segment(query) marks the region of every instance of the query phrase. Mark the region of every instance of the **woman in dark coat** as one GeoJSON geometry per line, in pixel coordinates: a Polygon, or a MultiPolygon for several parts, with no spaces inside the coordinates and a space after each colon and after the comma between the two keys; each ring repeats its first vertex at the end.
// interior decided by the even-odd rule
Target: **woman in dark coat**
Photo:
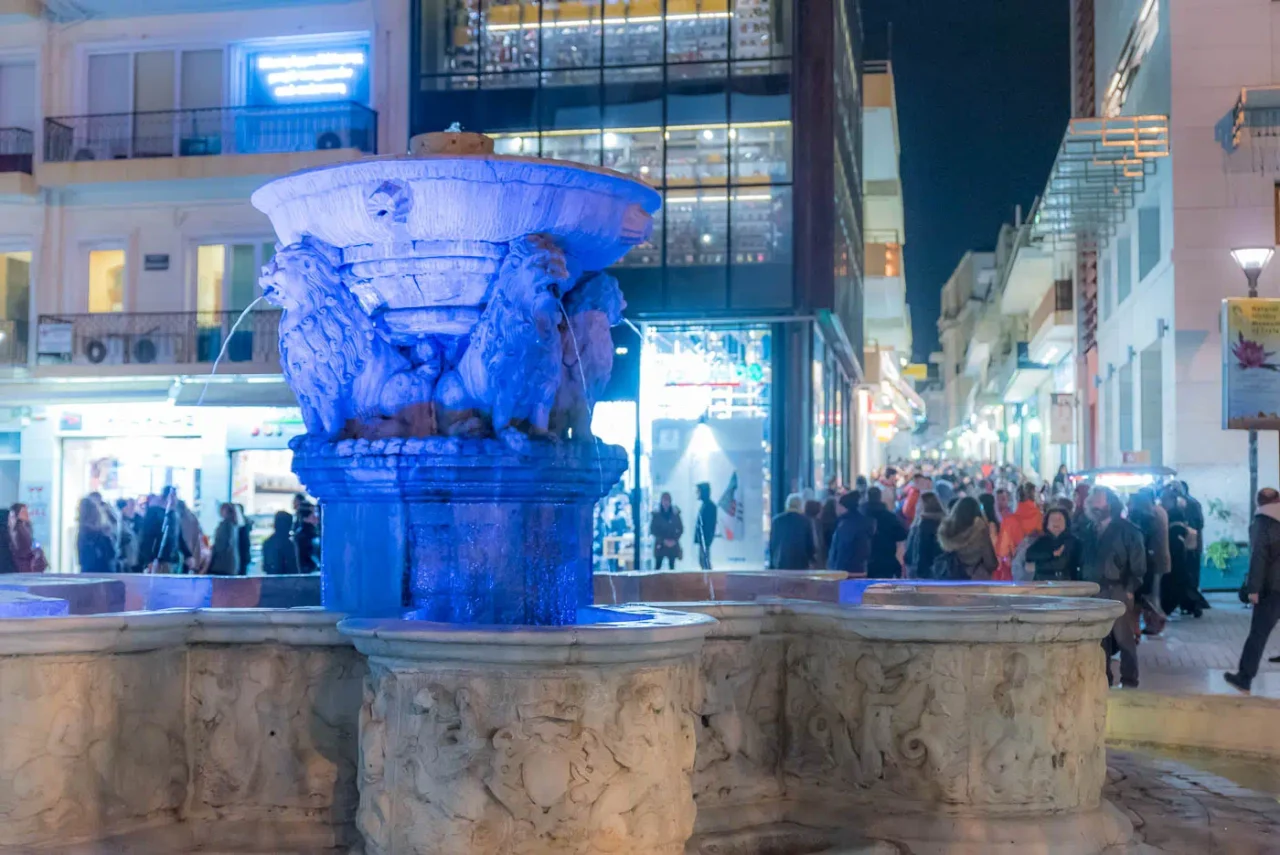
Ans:
{"type": "Polygon", "coordinates": [[[273,533],[263,542],[262,551],[263,570],[266,575],[291,575],[299,573],[297,554],[291,535],[293,520],[291,515],[285,511],[280,511],[275,514],[273,522],[273,533]]]}
{"type": "Polygon", "coordinates": [[[988,522],[977,499],[966,497],[957,501],[939,528],[938,541],[944,553],[940,562],[945,568],[945,576],[935,572],[935,578],[968,579],[979,581],[990,580],[998,565],[988,522]]]}
{"type": "Polygon", "coordinates": [[[664,561],[668,562],[671,570],[675,570],[677,561],[684,558],[680,542],[684,529],[680,509],[674,506],[670,492],[662,492],[658,509],[651,516],[650,533],[654,538],[654,553],[657,569],[662,569],[664,561]]]}
{"type": "Polygon", "coordinates": [[[245,576],[252,561],[251,531],[253,527],[252,521],[246,516],[243,504],[234,504],[237,514],[238,575],[245,576]]]}
{"type": "Polygon", "coordinates": [[[80,573],[110,573],[116,570],[115,540],[97,502],[91,497],[87,496],[80,501],[78,519],[77,549],[80,573]]]}
{"type": "Polygon", "coordinates": [[[942,551],[937,539],[938,531],[945,514],[941,501],[934,491],[926,491],[920,495],[917,506],[915,519],[909,531],[906,543],[904,575],[908,578],[923,579],[931,579],[935,561],[942,551]]]}
{"type": "Polygon", "coordinates": [[[896,513],[883,502],[881,489],[877,487],[870,487],[867,492],[867,498],[863,511],[866,516],[875,523],[868,566],[868,578],[899,578],[903,572],[897,556],[897,545],[906,539],[908,532],[896,513]]]}
{"type": "Polygon", "coordinates": [[[8,535],[4,545],[8,548],[3,551],[10,556],[9,567],[0,572],[39,573],[47,570],[47,561],[42,550],[35,542],[27,504],[16,503],[9,508],[6,529],[8,535]]]}
{"type": "Polygon", "coordinates": [[[1080,573],[1080,543],[1071,531],[1070,520],[1065,511],[1057,507],[1052,507],[1046,513],[1044,519],[1044,529],[1027,548],[1026,562],[1034,567],[1034,582],[1078,580],[1080,573]]]}
{"type": "Polygon", "coordinates": [[[823,535],[824,529],[822,522],[823,503],[815,499],[807,499],[804,505],[804,515],[809,518],[814,528],[816,547],[815,569],[821,569],[825,564],[829,547],[829,543],[823,535]]]}
{"type": "Polygon", "coordinates": [[[220,520],[215,532],[210,561],[207,569],[208,575],[231,576],[236,575],[239,567],[239,554],[237,528],[237,517],[235,505],[224,503],[219,508],[220,520]]]}

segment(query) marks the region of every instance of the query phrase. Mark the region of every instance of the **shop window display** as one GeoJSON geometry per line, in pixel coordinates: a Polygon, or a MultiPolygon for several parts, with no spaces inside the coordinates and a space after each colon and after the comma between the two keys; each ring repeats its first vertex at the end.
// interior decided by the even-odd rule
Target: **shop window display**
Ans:
{"type": "Polygon", "coordinates": [[[717,510],[717,531],[711,551],[712,568],[762,567],[771,515],[771,487],[769,422],[772,375],[772,338],[769,326],[707,327],[646,327],[641,364],[640,431],[642,460],[639,469],[642,502],[641,563],[645,569],[654,567],[654,541],[648,533],[652,511],[662,493],[668,491],[681,511],[685,529],[681,542],[684,569],[696,568],[698,551],[694,541],[698,484],[707,483],[717,510]]]}

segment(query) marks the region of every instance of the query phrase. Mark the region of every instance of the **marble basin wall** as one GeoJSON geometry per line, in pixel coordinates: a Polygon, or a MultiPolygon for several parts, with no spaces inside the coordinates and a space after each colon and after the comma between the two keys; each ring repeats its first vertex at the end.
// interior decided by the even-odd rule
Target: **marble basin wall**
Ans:
{"type": "Polygon", "coordinates": [[[0,621],[0,852],[28,852],[39,847],[74,853],[74,845],[123,837],[144,851],[185,851],[194,842],[215,843],[229,851],[320,852],[350,842],[355,808],[356,724],[365,669],[364,661],[335,630],[336,617],[320,611],[199,611],[0,621]]]}

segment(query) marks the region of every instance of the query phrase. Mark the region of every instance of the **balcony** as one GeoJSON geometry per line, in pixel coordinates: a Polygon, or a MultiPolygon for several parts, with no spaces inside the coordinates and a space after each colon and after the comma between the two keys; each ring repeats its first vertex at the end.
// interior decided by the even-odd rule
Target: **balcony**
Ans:
{"type": "Polygon", "coordinates": [[[226,342],[226,350],[219,373],[271,374],[279,372],[278,341],[279,312],[275,310],[251,311],[232,334],[231,330],[240,312],[196,313],[112,313],[40,316],[37,338],[37,362],[43,373],[53,376],[85,374],[86,367],[104,375],[172,373],[173,367],[212,365],[226,342]]]}
{"type": "Polygon", "coordinates": [[[1020,403],[1030,398],[1049,377],[1051,373],[1050,367],[1037,362],[1032,358],[1028,341],[1017,341],[994,367],[995,369],[989,376],[988,390],[1000,394],[1005,403],[1020,403]]]}
{"type": "Polygon", "coordinates": [[[1031,338],[1029,342],[1029,354],[1035,362],[1048,365],[1055,365],[1073,348],[1075,332],[1073,298],[1073,284],[1071,280],[1057,280],[1031,316],[1029,327],[1031,338]]]}
{"type": "Polygon", "coordinates": [[[51,118],[45,120],[44,160],[39,175],[41,185],[51,186],[128,181],[222,178],[278,174],[377,153],[377,113],[354,101],[302,105],[216,108],[51,118]]]}
{"type": "Polygon", "coordinates": [[[32,177],[33,169],[34,137],[32,131],[22,128],[0,128],[0,196],[33,196],[36,192],[36,185],[32,177]]]}
{"type": "Polygon", "coordinates": [[[1041,243],[1032,241],[1032,227],[1025,223],[1018,230],[1010,259],[1007,264],[1004,284],[1000,296],[1000,311],[1006,315],[1019,315],[1029,313],[1039,305],[1054,281],[1053,270],[1054,259],[1051,248],[1047,248],[1041,243]]]}

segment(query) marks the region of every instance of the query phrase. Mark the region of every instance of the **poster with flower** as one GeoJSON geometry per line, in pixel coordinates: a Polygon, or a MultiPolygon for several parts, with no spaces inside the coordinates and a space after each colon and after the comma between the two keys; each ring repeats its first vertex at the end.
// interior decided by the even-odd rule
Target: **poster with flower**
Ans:
{"type": "Polygon", "coordinates": [[[1226,429],[1280,430],[1280,299],[1249,298],[1223,300],[1222,319],[1223,361],[1223,420],[1226,429]]]}

